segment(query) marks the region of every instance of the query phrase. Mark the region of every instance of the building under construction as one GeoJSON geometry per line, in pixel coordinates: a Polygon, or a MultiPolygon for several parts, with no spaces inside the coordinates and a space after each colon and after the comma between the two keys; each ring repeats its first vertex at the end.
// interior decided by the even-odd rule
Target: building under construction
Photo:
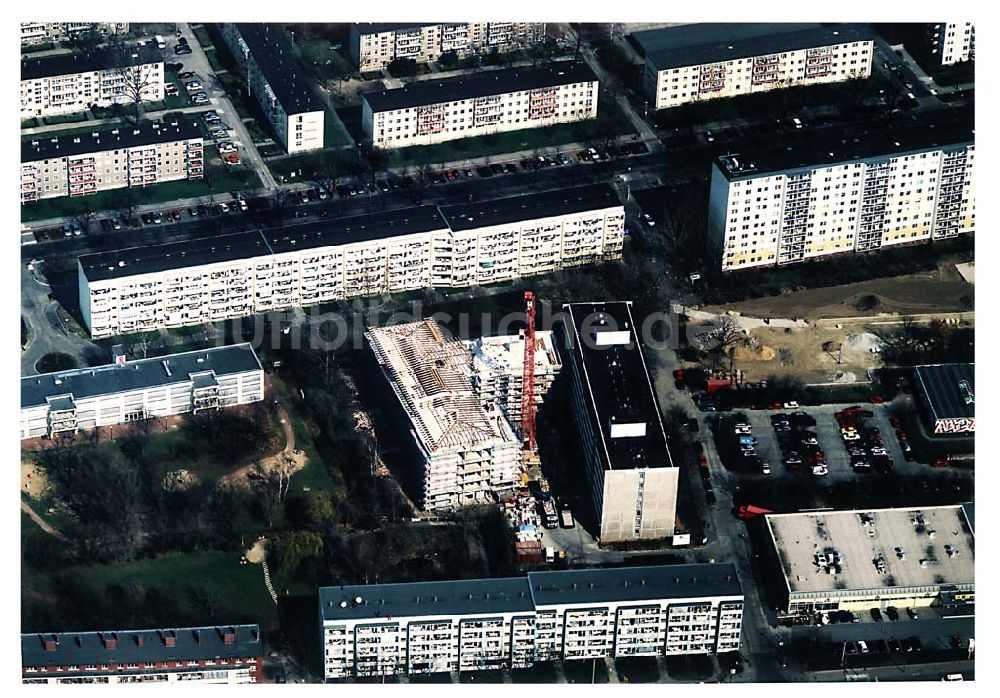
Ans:
{"type": "Polygon", "coordinates": [[[414,446],[413,466],[421,474],[418,505],[425,510],[445,509],[494,500],[494,494],[513,488],[520,469],[520,442],[497,403],[480,399],[471,379],[472,356],[469,347],[459,339],[446,339],[436,320],[427,320],[384,328],[369,328],[364,335],[405,416],[414,446]]]}

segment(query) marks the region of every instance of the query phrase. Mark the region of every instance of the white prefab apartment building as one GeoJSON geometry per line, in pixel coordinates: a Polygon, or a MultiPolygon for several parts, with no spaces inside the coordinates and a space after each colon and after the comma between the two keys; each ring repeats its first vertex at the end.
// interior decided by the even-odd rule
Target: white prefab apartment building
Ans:
{"type": "Polygon", "coordinates": [[[127,84],[139,89],[143,101],[159,101],[164,99],[164,63],[158,51],[149,46],[135,48],[130,55],[121,57],[110,51],[97,50],[89,53],[22,59],[20,88],[21,96],[21,118],[42,117],[83,111],[94,105],[102,107],[131,102],[134,96],[127,84]]]}
{"type": "Polygon", "coordinates": [[[941,65],[945,66],[975,59],[975,25],[970,22],[959,22],[957,23],[934,23],[930,25],[928,31],[931,51],[939,60],[941,65]]]}
{"type": "Polygon", "coordinates": [[[263,399],[263,370],[250,344],[241,344],[126,362],[124,352],[118,352],[114,364],[25,377],[21,378],[21,439],[43,437],[152,418],[253,403],[263,399]]]}
{"type": "Polygon", "coordinates": [[[279,25],[256,23],[223,23],[217,25],[220,33],[230,52],[246,75],[251,91],[278,137],[278,141],[289,154],[324,148],[324,105],[302,74],[303,69],[295,58],[295,49],[279,25]]]}
{"type": "Polygon", "coordinates": [[[20,22],[21,47],[65,41],[85,33],[107,36],[127,33],[129,29],[129,22],[20,22]]]}
{"type": "Polygon", "coordinates": [[[144,122],[136,126],[125,126],[109,130],[55,137],[40,137],[21,140],[21,203],[64,196],[81,196],[111,189],[127,187],[142,187],[168,181],[202,178],[204,170],[203,138],[197,123],[191,120],[171,123],[144,122]]]}
{"type": "Polygon", "coordinates": [[[361,71],[381,70],[397,59],[406,58],[421,62],[435,61],[444,53],[452,51],[459,57],[492,51],[504,52],[528,47],[545,39],[545,24],[536,22],[459,22],[423,24],[380,23],[351,24],[349,52],[361,71]]]}
{"type": "Polygon", "coordinates": [[[571,400],[592,501],[600,526],[600,542],[667,538],[675,535],[675,515],[679,472],[672,462],[659,408],[642,353],[640,331],[631,314],[631,302],[570,303],[564,306],[568,318],[562,322],[563,354],[571,381],[571,400]]]}
{"type": "Polygon", "coordinates": [[[788,264],[840,254],[877,251],[901,245],[927,243],[975,231],[975,137],[968,123],[931,123],[902,132],[874,131],[850,142],[810,143],[800,147],[722,156],[713,165],[709,212],[709,248],[719,255],[722,271],[788,264]]]}
{"type": "Polygon", "coordinates": [[[724,563],[532,572],[524,577],[330,587],[319,588],[319,613],[325,680],[349,677],[528,668],[535,663],[563,659],[593,659],[730,652],[739,650],[744,598],[733,564],[724,563]]]}
{"type": "Polygon", "coordinates": [[[95,339],[144,330],[200,324],[361,296],[422,289],[463,287],[500,282],[572,266],[621,259],[625,211],[613,189],[605,184],[582,187],[451,207],[427,206],[290,226],[272,231],[256,231],[85,255],[79,258],[79,299],[84,322],[95,339]]]}
{"type": "Polygon", "coordinates": [[[775,89],[835,82],[870,77],[874,44],[871,31],[860,25],[821,26],[817,24],[728,23],[724,24],[689,24],[633,33],[630,38],[644,57],[643,88],[650,105],[657,110],[701,101],[769,91],[775,89]]]}
{"type": "Polygon", "coordinates": [[[597,77],[585,63],[565,61],[535,68],[520,68],[492,71],[434,81],[417,81],[403,87],[362,93],[362,123],[364,134],[376,148],[400,148],[438,143],[451,140],[591,119],[597,116],[599,87],[597,77]]]}
{"type": "Polygon", "coordinates": [[[410,436],[413,457],[412,470],[420,496],[419,506],[426,510],[438,510],[494,501],[493,494],[513,489],[520,471],[520,442],[496,402],[480,400],[470,380],[471,352],[461,340],[447,338],[433,319],[382,328],[367,328],[365,336],[377,363],[401,410],[403,428],[410,436]]]}
{"type": "Polygon", "coordinates": [[[21,635],[22,684],[175,684],[178,688],[199,684],[247,684],[263,682],[262,663],[264,652],[259,626],[255,625],[130,630],[112,630],[92,632],[25,633],[21,635]]]}

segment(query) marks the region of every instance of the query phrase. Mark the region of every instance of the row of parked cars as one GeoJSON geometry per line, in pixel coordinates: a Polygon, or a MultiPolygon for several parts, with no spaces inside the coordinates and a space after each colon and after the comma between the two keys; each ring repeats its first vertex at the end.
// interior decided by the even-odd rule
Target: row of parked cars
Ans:
{"type": "Polygon", "coordinates": [[[872,411],[856,405],[834,413],[846,449],[849,455],[852,469],[859,473],[875,471],[883,474],[889,472],[893,466],[893,462],[885,446],[883,436],[878,428],[870,425],[867,420],[875,416],[872,411]]]}
{"type": "Polygon", "coordinates": [[[865,641],[851,641],[845,642],[843,652],[845,656],[866,655],[880,655],[918,652],[922,651],[922,644],[918,638],[914,636],[898,640],[894,639],[884,640],[880,639],[865,641]]]}
{"type": "Polygon", "coordinates": [[[694,447],[699,460],[699,471],[701,479],[706,495],[706,500],[709,505],[713,505],[717,502],[717,498],[712,486],[710,475],[709,464],[705,452],[703,443],[700,441],[694,441],[694,447]]]}
{"type": "Polygon", "coordinates": [[[805,467],[810,469],[813,475],[822,477],[828,475],[828,467],[825,454],[818,440],[817,434],[809,428],[817,426],[815,418],[803,411],[796,411],[791,413],[778,413],[770,416],[770,420],[781,452],[784,466],[790,471],[797,471],[805,467]]]}
{"type": "Polygon", "coordinates": [[[734,434],[741,457],[744,459],[744,463],[750,470],[759,472],[766,475],[771,473],[769,463],[763,460],[757,452],[756,447],[759,441],[752,435],[752,426],[744,422],[739,422],[734,425],[734,434]]]}

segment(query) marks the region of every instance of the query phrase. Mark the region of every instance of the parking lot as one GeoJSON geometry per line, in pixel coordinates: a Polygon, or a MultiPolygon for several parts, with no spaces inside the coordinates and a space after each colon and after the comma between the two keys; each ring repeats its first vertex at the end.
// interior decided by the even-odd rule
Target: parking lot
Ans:
{"type": "MultiPolygon", "coordinates": [[[[816,425],[806,429],[815,432],[819,447],[825,455],[828,473],[825,477],[832,481],[844,480],[860,477],[873,477],[873,473],[855,473],[851,466],[851,460],[834,413],[852,406],[845,404],[835,404],[809,407],[801,409],[816,420],[816,425]]],[[[747,416],[757,442],[756,449],[761,458],[771,464],[771,477],[814,477],[809,467],[804,464],[797,473],[790,471],[783,464],[782,453],[774,430],[771,423],[771,416],[796,411],[786,410],[747,410],[747,416]]],[[[868,418],[868,425],[878,428],[884,438],[884,447],[892,461],[894,471],[904,474],[917,474],[929,467],[927,463],[919,463],[919,456],[910,462],[906,461],[895,435],[895,430],[890,423],[891,411],[890,404],[863,405],[864,409],[872,410],[873,416],[868,418]]]]}

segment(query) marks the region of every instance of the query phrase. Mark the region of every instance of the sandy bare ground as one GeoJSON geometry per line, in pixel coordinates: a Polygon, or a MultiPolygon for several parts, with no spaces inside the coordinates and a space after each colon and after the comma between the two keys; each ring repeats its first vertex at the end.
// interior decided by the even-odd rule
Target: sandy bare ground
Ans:
{"type": "Polygon", "coordinates": [[[960,303],[963,296],[974,297],[974,286],[965,280],[952,264],[942,264],[938,269],[904,276],[879,279],[834,287],[814,288],[736,303],[726,306],[706,306],[703,310],[719,314],[727,310],[736,310],[747,316],[779,318],[796,317],[810,319],[868,316],[885,313],[917,314],[968,310],[960,303]],[[871,294],[878,298],[878,306],[866,310],[857,308],[858,299],[871,294]]]}
{"type": "Polygon", "coordinates": [[[869,350],[878,343],[878,338],[859,328],[842,329],[811,326],[807,328],[787,331],[777,328],[759,328],[750,332],[760,345],[757,350],[737,350],[734,366],[744,372],[745,381],[761,380],[773,375],[791,375],[808,383],[859,382],[867,380],[867,370],[881,365],[881,358],[869,350]]]}
{"type": "Polygon", "coordinates": [[[295,448],[295,437],[293,428],[287,414],[283,408],[279,406],[278,411],[279,420],[286,439],[286,444],[283,450],[276,454],[248,464],[228,474],[220,479],[219,483],[223,485],[243,487],[249,487],[250,483],[249,473],[253,472],[259,465],[267,471],[272,471],[284,467],[286,474],[290,475],[304,468],[308,462],[306,455],[301,451],[295,448]]]}

